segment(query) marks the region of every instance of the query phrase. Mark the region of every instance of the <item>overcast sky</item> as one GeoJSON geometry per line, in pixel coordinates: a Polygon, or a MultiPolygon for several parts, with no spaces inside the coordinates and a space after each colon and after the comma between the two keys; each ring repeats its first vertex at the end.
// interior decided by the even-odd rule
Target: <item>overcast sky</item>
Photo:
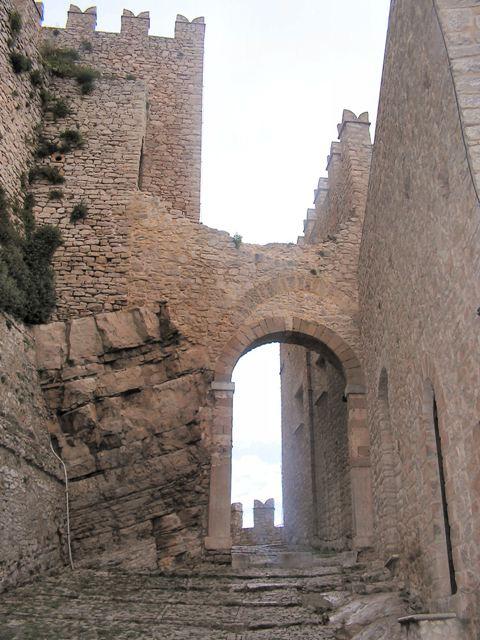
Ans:
{"type": "MultiPolygon", "coordinates": [[[[358,113],[369,111],[373,124],[376,114],[388,14],[389,0],[194,0],[98,0],[98,30],[119,32],[121,11],[126,7],[136,13],[150,10],[151,35],[172,36],[177,12],[191,19],[200,15],[206,18],[201,221],[210,226],[240,233],[247,242],[294,242],[302,231],[304,218],[320,175],[325,175],[326,158],[344,107],[358,113]]],[[[234,501],[280,497],[279,441],[280,425],[278,347],[271,346],[256,350],[241,360],[234,371],[237,388],[235,404],[234,501]]],[[[69,3],[62,0],[45,0],[45,25],[64,27],[69,3]]],[[[91,4],[82,1],[77,3],[83,11],[91,4]]]]}

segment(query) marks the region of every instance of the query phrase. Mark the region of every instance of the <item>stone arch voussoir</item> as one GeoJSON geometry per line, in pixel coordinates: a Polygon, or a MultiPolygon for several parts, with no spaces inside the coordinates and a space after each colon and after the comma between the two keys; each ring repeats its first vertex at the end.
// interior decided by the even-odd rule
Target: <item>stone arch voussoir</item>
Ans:
{"type": "Polygon", "coordinates": [[[218,382],[229,382],[234,368],[241,356],[255,347],[268,342],[277,340],[294,341],[293,337],[303,336],[311,340],[317,340],[325,345],[337,356],[343,367],[348,388],[354,389],[356,393],[364,393],[365,384],[363,372],[359,359],[353,350],[339,334],[324,324],[313,322],[299,317],[282,315],[266,317],[249,324],[242,324],[224,347],[216,362],[214,379],[218,382]]]}

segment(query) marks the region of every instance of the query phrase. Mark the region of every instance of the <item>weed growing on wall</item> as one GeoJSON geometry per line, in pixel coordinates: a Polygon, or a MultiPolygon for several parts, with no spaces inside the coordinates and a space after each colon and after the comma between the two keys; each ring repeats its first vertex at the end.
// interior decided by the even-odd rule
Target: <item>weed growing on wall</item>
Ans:
{"type": "Polygon", "coordinates": [[[30,80],[33,86],[38,86],[42,84],[43,78],[41,73],[39,69],[35,69],[30,72],[30,80]]]}
{"type": "Polygon", "coordinates": [[[61,132],[60,135],[61,142],[59,150],[63,152],[68,152],[74,149],[81,148],[84,146],[84,139],[81,133],[78,129],[68,129],[61,132]]]}
{"type": "Polygon", "coordinates": [[[73,207],[70,217],[70,221],[73,223],[83,220],[87,217],[88,213],[88,208],[85,202],[80,202],[73,207]]]}
{"type": "Polygon", "coordinates": [[[60,173],[57,167],[46,165],[37,165],[32,168],[29,173],[29,182],[31,183],[38,179],[44,179],[53,184],[62,184],[65,182],[65,178],[60,173]]]}
{"type": "Polygon", "coordinates": [[[10,54],[10,60],[13,70],[16,74],[20,74],[31,70],[32,66],[32,62],[28,57],[21,53],[17,51],[12,51],[10,54]]]}
{"type": "Polygon", "coordinates": [[[21,30],[22,26],[22,19],[20,13],[15,10],[9,13],[8,17],[10,30],[13,37],[18,36],[21,30]]]}
{"type": "Polygon", "coordinates": [[[51,112],[55,121],[59,118],[64,118],[72,113],[72,111],[67,101],[63,98],[58,98],[50,92],[43,88],[40,90],[40,97],[43,109],[47,112],[51,112]]]}
{"type": "Polygon", "coordinates": [[[55,201],[59,201],[63,199],[64,194],[62,190],[60,189],[51,189],[49,193],[49,200],[55,201]]]}
{"type": "Polygon", "coordinates": [[[0,188],[0,309],[30,324],[47,322],[55,304],[54,277],[51,261],[55,251],[62,243],[61,235],[58,228],[50,225],[36,226],[33,214],[34,201],[31,195],[26,196],[22,207],[9,203],[3,190],[0,188]]]}
{"type": "Polygon", "coordinates": [[[64,194],[63,190],[59,189],[54,189],[50,190],[48,198],[53,201],[59,201],[63,199],[64,195],[64,194]]]}
{"type": "Polygon", "coordinates": [[[51,45],[46,45],[42,51],[42,56],[45,67],[49,69],[52,74],[61,78],[74,78],[79,85],[82,94],[88,94],[93,91],[95,80],[100,76],[98,72],[90,67],[78,64],[79,54],[76,49],[55,47],[51,45]]]}

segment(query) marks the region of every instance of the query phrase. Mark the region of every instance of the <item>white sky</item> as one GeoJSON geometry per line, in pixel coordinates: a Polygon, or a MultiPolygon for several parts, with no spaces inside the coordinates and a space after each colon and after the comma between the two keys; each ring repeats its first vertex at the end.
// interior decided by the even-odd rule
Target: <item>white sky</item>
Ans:
{"type": "MultiPolygon", "coordinates": [[[[373,124],[376,114],[388,14],[390,0],[163,0],[98,0],[98,30],[119,32],[121,11],[126,7],[136,13],[150,10],[151,35],[172,36],[177,12],[191,19],[205,15],[206,23],[204,90],[201,221],[210,226],[240,233],[247,242],[294,242],[302,232],[304,218],[320,175],[325,175],[326,158],[344,107],[358,113],[369,111],[373,124]]],[[[235,369],[234,483],[233,500],[252,503],[253,499],[280,498],[280,411],[278,345],[255,350],[242,359],[235,369]]],[[[45,0],[45,25],[64,27],[69,3],[63,0],[45,0]]],[[[83,11],[91,4],[80,0],[78,4],[83,11]]]]}

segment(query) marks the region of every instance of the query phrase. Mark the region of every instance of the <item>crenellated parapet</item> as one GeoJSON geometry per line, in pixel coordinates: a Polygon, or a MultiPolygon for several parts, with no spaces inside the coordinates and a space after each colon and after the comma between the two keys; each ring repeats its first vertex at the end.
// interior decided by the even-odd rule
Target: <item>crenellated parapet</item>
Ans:
{"type": "MultiPolygon", "coordinates": [[[[76,5],[71,4],[67,14],[66,29],[71,36],[79,35],[86,37],[93,34],[96,30],[97,22],[97,6],[92,6],[83,11],[76,5]]],[[[121,29],[118,37],[137,38],[145,38],[149,36],[150,24],[150,11],[142,11],[136,15],[128,9],[124,9],[121,18],[121,29]]],[[[180,41],[194,41],[203,42],[205,27],[205,21],[203,17],[197,17],[191,21],[181,14],[176,16],[174,39],[180,41]]],[[[151,36],[157,39],[159,36],[151,36]]]]}
{"type": "Polygon", "coordinates": [[[145,37],[149,35],[150,21],[150,15],[148,11],[142,12],[135,16],[134,13],[124,8],[121,20],[121,34],[131,36],[145,37]]]}
{"type": "Polygon", "coordinates": [[[370,125],[368,113],[364,112],[357,117],[351,110],[343,110],[342,121],[337,125],[338,141],[333,141],[327,159],[326,169],[328,177],[321,177],[314,193],[314,208],[308,209],[304,225],[304,235],[299,237],[298,244],[313,243],[326,239],[352,218],[363,219],[365,206],[372,148],[369,129],[370,125]]]}
{"type": "Polygon", "coordinates": [[[190,21],[182,15],[178,14],[176,18],[175,29],[175,39],[182,41],[186,41],[199,40],[203,41],[205,30],[205,21],[203,17],[198,17],[190,21]]]}
{"type": "Polygon", "coordinates": [[[94,31],[96,27],[97,19],[97,8],[93,6],[83,11],[75,5],[71,4],[67,14],[67,18],[66,29],[72,32],[80,32],[86,35],[94,31]]]}

